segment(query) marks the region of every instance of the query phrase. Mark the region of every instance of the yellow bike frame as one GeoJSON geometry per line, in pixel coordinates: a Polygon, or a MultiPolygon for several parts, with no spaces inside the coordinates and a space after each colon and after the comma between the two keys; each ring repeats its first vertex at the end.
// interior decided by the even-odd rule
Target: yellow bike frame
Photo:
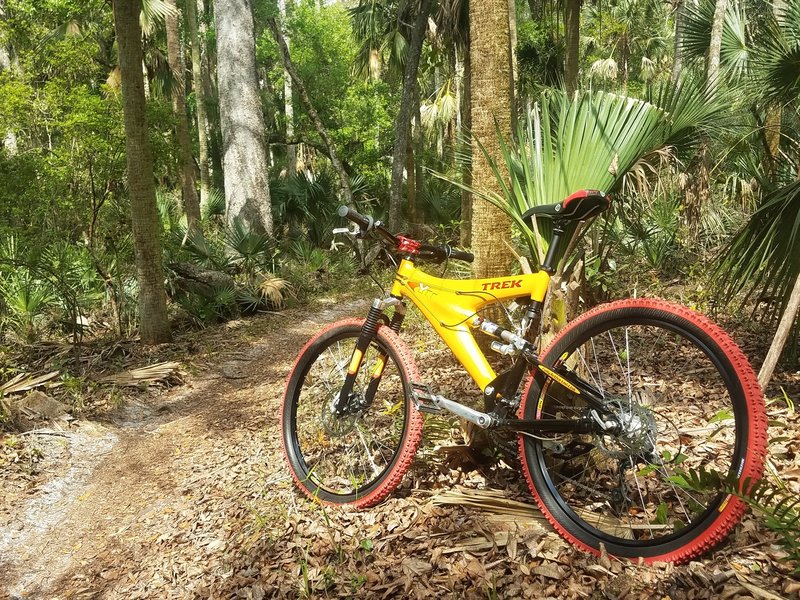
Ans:
{"type": "Polygon", "coordinates": [[[391,296],[410,299],[436,330],[462,365],[482,391],[496,378],[496,374],[479,348],[471,331],[477,311],[486,306],[497,302],[522,298],[543,302],[551,277],[544,269],[532,274],[480,279],[457,280],[434,277],[417,268],[411,260],[403,259],[398,267],[391,291],[391,296]]]}

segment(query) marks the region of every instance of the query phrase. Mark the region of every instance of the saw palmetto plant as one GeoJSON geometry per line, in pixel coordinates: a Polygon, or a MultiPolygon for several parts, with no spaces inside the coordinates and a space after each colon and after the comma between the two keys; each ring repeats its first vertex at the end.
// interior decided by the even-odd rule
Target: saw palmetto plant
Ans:
{"type": "Polygon", "coordinates": [[[589,188],[613,192],[620,188],[626,175],[636,164],[665,147],[685,148],[695,141],[700,130],[711,125],[723,106],[712,96],[705,85],[691,79],[675,84],[664,84],[651,90],[646,100],[600,91],[580,92],[571,97],[561,90],[551,90],[520,122],[511,140],[501,140],[502,163],[487,156],[502,190],[502,195],[475,189],[476,194],[503,209],[516,223],[530,247],[534,257],[540,257],[549,237],[549,223],[543,219],[535,232],[521,217],[531,207],[560,201],[576,190],[589,188]]]}

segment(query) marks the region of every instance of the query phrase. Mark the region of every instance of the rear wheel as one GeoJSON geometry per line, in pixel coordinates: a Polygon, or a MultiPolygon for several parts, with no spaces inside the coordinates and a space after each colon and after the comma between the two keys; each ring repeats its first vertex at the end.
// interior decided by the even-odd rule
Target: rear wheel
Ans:
{"type": "MultiPolygon", "coordinates": [[[[545,366],[567,366],[603,393],[607,407],[621,427],[614,435],[560,435],[547,442],[521,435],[521,453],[528,482],[539,506],[563,537],[583,549],[599,554],[603,545],[612,556],[684,562],[715,545],[733,528],[745,510],[744,502],[723,494],[687,489],[681,472],[704,470],[753,478],[761,477],[766,451],[766,418],[761,390],[749,362],[728,335],[702,315],[668,302],[641,299],[616,302],[591,310],[564,329],[541,357],[545,366]]],[[[549,378],[540,386],[533,380],[523,396],[520,414],[525,419],[570,419],[590,416],[589,409],[582,399],[549,378]]]]}
{"type": "Polygon", "coordinates": [[[284,453],[293,476],[300,489],[310,497],[331,504],[348,504],[361,507],[371,506],[383,500],[398,486],[410,465],[421,439],[422,417],[413,405],[410,382],[418,380],[414,363],[407,348],[392,330],[381,325],[363,357],[353,390],[342,413],[337,415],[332,408],[341,390],[364,320],[347,320],[333,324],[309,342],[301,352],[287,382],[282,411],[282,437],[284,453]],[[380,380],[373,395],[370,383],[379,372],[380,380]]]}

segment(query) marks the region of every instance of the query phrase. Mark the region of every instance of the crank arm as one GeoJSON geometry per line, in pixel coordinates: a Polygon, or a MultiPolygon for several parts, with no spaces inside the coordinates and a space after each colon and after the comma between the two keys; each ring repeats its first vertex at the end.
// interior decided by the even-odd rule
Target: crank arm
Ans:
{"type": "Polygon", "coordinates": [[[455,401],[450,400],[440,395],[432,393],[427,385],[419,383],[412,383],[411,387],[416,408],[421,412],[436,414],[440,414],[443,412],[448,412],[475,424],[484,429],[491,427],[496,423],[496,419],[489,414],[481,412],[455,401]]]}

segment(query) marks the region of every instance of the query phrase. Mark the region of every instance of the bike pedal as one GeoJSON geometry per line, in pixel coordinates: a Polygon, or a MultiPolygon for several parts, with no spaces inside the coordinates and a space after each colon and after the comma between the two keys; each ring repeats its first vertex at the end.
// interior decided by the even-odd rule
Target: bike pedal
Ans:
{"type": "Polygon", "coordinates": [[[435,396],[428,385],[420,382],[412,382],[411,385],[412,396],[414,404],[418,411],[431,414],[438,414],[442,412],[441,408],[438,407],[435,402],[435,396]]]}

